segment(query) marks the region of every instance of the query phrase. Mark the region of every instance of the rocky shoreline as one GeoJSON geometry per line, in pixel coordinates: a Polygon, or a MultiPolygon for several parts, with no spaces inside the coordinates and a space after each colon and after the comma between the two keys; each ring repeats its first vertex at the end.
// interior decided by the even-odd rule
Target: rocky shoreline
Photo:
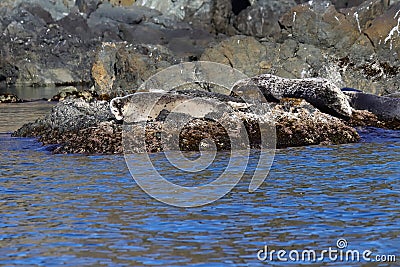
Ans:
{"type": "MultiPolygon", "coordinates": [[[[110,112],[109,105],[112,98],[133,94],[149,77],[166,68],[184,62],[209,61],[225,64],[246,74],[254,82],[268,80],[267,84],[257,83],[268,102],[269,113],[264,115],[274,122],[276,127],[276,144],[278,148],[309,145],[357,142],[359,137],[354,127],[367,126],[399,129],[398,93],[400,86],[400,1],[369,0],[365,1],[348,0],[317,1],[287,0],[282,1],[180,0],[173,1],[155,0],[140,1],[86,0],[5,0],[0,3],[0,87],[56,86],[62,88],[51,100],[60,101],[49,115],[19,129],[13,136],[36,137],[45,145],[54,145],[54,153],[122,153],[122,139],[123,127],[110,112]],[[357,88],[365,93],[340,92],[341,87],[357,88]],[[271,77],[276,77],[284,86],[273,82],[271,77]],[[315,83],[314,79],[320,79],[327,84],[315,83]],[[328,99],[326,92],[332,93],[328,99]],[[380,106],[389,107],[385,111],[380,106]]],[[[181,150],[196,150],[204,137],[210,136],[216,140],[218,149],[228,149],[226,134],[221,126],[203,118],[194,118],[191,126],[182,132],[181,150]]],[[[259,143],[256,124],[260,121],[250,111],[236,110],[229,116],[239,116],[245,125],[253,148],[259,143]]],[[[148,152],[162,151],[158,136],[163,125],[163,121],[149,121],[147,126],[152,134],[147,135],[148,152]]],[[[21,102],[18,97],[5,94],[0,97],[0,102],[21,102]]],[[[243,95],[230,95],[240,104],[240,98],[252,93],[245,91],[243,95]]],[[[200,98],[210,100],[214,96],[202,94],[200,98]]],[[[176,95],[188,94],[178,90],[170,93],[176,95]]]]}
{"type": "Polygon", "coordinates": [[[397,92],[400,85],[400,33],[398,25],[400,5],[399,1],[370,0],[366,1],[303,1],[299,0],[269,1],[239,1],[223,0],[189,1],[185,0],[169,1],[156,0],[148,1],[122,1],[96,0],[5,0],[0,3],[0,86],[57,86],[94,87],[98,93],[113,96],[133,93],[141,83],[161,69],[181,62],[201,60],[227,64],[243,72],[250,77],[266,73],[286,78],[301,78],[320,77],[329,79],[339,86],[356,88],[368,93],[383,95],[397,92]]]}
{"type": "MultiPolygon", "coordinates": [[[[225,96],[218,93],[196,91],[191,89],[159,93],[142,93],[134,95],[128,99],[121,98],[126,103],[115,103],[119,98],[112,99],[110,111],[110,101],[92,99],[88,100],[72,98],[59,102],[46,117],[25,125],[14,133],[13,136],[24,137],[36,137],[45,145],[50,145],[54,153],[117,154],[128,152],[123,141],[130,139],[129,152],[158,152],[176,149],[188,151],[207,149],[202,143],[205,138],[213,140],[216,150],[231,150],[233,143],[230,133],[238,130],[240,122],[245,125],[245,134],[249,139],[249,146],[235,143],[240,148],[260,148],[260,125],[267,122],[275,129],[270,139],[274,141],[274,147],[279,148],[313,145],[341,144],[358,142],[360,138],[354,127],[360,126],[364,127],[368,126],[395,129],[400,129],[400,120],[394,117],[386,120],[379,119],[379,115],[366,110],[356,110],[350,107],[351,97],[344,98],[345,102],[335,101],[346,95],[327,80],[306,80],[311,87],[305,89],[302,84],[303,80],[292,80],[262,75],[252,78],[262,83],[264,88],[279,94],[284,91],[287,96],[275,101],[255,104],[249,109],[237,93],[249,90],[243,87],[244,81],[238,83],[239,88],[234,89],[230,96],[225,96]],[[302,90],[308,91],[323,84],[333,89],[318,92],[323,107],[332,106],[350,112],[347,118],[333,116],[320,110],[301,98],[289,98],[302,90]],[[156,102],[151,110],[156,112],[150,118],[135,112],[150,104],[145,98],[154,96],[168,100],[156,102]],[[190,102],[186,110],[193,110],[204,115],[195,115],[182,110],[178,112],[173,109],[182,99],[190,102]],[[286,84],[291,84],[293,89],[290,96],[285,87],[272,87],[279,79],[286,84]],[[229,105],[233,109],[226,110],[219,103],[229,105]],[[144,141],[139,138],[141,131],[145,132],[144,141]],[[176,117],[171,121],[167,123],[166,118],[176,117]],[[231,127],[226,128],[226,122],[230,122],[231,127]],[[170,148],[170,144],[177,144],[177,147],[170,148]],[[113,106],[118,106],[119,110],[113,110],[113,106]],[[116,119],[123,119],[124,124],[116,119]],[[130,127],[128,134],[125,127],[130,127]],[[213,102],[217,108],[213,110],[213,102]],[[256,113],[255,110],[264,110],[256,113]],[[216,111],[221,112],[215,116],[216,111]]],[[[308,97],[313,97],[309,92],[308,97]]],[[[400,104],[400,99],[395,100],[400,104]]],[[[400,114],[398,109],[396,115],[400,114]]]]}

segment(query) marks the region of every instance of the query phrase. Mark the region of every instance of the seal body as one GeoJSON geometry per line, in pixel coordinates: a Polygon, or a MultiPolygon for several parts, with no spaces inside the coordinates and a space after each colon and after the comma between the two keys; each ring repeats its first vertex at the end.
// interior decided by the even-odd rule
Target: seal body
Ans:
{"type": "Polygon", "coordinates": [[[193,97],[184,95],[164,93],[145,92],[141,93],[137,93],[123,97],[114,98],[110,103],[110,110],[117,120],[122,120],[125,122],[130,123],[155,120],[163,114],[176,113],[187,114],[195,118],[204,118],[207,114],[220,112],[221,110],[225,110],[224,105],[220,102],[214,99],[193,97]]]}
{"type": "Polygon", "coordinates": [[[400,121],[400,98],[387,97],[379,96],[371,94],[363,93],[352,93],[348,94],[349,98],[349,102],[351,106],[355,109],[360,110],[367,110],[375,114],[380,120],[387,121],[397,120],[400,121]]]}
{"type": "Polygon", "coordinates": [[[283,98],[300,98],[305,100],[323,112],[343,119],[349,119],[352,114],[352,110],[345,94],[340,89],[327,79],[316,78],[298,79],[289,79],[283,78],[269,74],[264,74],[240,81],[233,87],[233,93],[241,97],[244,96],[255,95],[259,90],[268,102],[278,102],[283,98]]]}

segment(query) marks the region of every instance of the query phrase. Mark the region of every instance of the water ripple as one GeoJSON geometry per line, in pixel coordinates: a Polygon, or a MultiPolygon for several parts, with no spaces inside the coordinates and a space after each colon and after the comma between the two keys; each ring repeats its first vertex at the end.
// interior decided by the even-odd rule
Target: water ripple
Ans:
{"type": "MultiPolygon", "coordinates": [[[[133,181],[122,156],[102,156],[52,155],[40,149],[35,140],[11,138],[7,135],[0,135],[0,212],[0,265],[21,265],[56,266],[158,266],[267,266],[256,259],[256,252],[267,244],[273,249],[325,249],[335,246],[337,238],[343,237],[347,239],[351,248],[361,250],[370,249],[375,253],[399,255],[400,237],[400,190],[399,173],[400,144],[398,132],[371,130],[362,134],[364,143],[338,146],[297,148],[278,150],[271,172],[259,190],[252,194],[246,192],[251,171],[250,167],[241,183],[230,193],[222,199],[210,205],[193,209],[174,208],[155,201],[145,194],[133,181]]],[[[225,153],[220,153],[214,171],[208,172],[209,178],[218,173],[228,159],[225,153]]],[[[153,154],[153,160],[168,168],[163,154],[153,154]]],[[[189,179],[205,179],[195,175],[189,179]]]]}

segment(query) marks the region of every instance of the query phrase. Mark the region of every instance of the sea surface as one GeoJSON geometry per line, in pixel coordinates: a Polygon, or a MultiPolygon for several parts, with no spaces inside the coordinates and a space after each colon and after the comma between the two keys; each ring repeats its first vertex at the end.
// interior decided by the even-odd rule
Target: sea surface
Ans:
{"type": "MultiPolygon", "coordinates": [[[[251,152],[249,167],[241,182],[223,198],[211,204],[195,208],[177,208],[156,201],[143,192],[131,176],[123,156],[53,155],[33,139],[11,137],[10,132],[50,110],[52,104],[47,102],[0,105],[0,266],[299,266],[400,266],[400,135],[398,131],[374,129],[359,129],[362,139],[362,143],[334,146],[315,146],[277,150],[273,165],[266,180],[256,192],[250,194],[247,189],[258,151],[251,152]],[[327,253],[316,262],[287,259],[290,250],[300,252],[314,250],[318,256],[325,250],[347,251],[356,249],[361,255],[361,259],[329,258],[327,253]],[[371,251],[370,259],[396,257],[397,262],[368,262],[362,258],[363,251],[371,251]],[[283,249],[287,254],[279,260],[277,253],[263,261],[263,255],[283,249]]],[[[151,154],[151,159],[162,167],[164,172],[174,174],[171,179],[177,182],[192,179],[215,179],[226,167],[230,155],[226,153],[218,153],[214,161],[203,175],[183,175],[170,165],[163,153],[151,154]]],[[[144,163],[137,159],[137,167],[144,163]]]]}

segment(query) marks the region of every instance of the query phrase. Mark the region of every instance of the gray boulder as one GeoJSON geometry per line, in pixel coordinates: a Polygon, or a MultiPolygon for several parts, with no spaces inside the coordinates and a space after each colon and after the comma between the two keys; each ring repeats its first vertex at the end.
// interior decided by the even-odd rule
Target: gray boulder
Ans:
{"type": "Polygon", "coordinates": [[[54,153],[69,153],[92,154],[109,154],[122,153],[122,130],[121,126],[111,119],[108,102],[104,101],[94,101],[90,103],[80,99],[75,99],[71,100],[66,100],[57,104],[48,115],[41,119],[36,120],[35,122],[26,124],[12,134],[13,136],[20,137],[36,137],[45,146],[54,153]]]}
{"type": "Polygon", "coordinates": [[[328,1],[310,1],[306,3],[295,7],[281,17],[280,23],[284,28],[288,37],[292,38],[301,43],[311,44],[321,48],[330,48],[334,53],[344,52],[358,39],[361,34],[358,28],[353,23],[349,21],[344,14],[338,12],[332,4],[328,1]]]}
{"type": "Polygon", "coordinates": [[[268,38],[277,39],[280,35],[281,30],[278,21],[279,15],[274,12],[269,6],[259,6],[253,5],[240,13],[235,20],[234,23],[235,28],[237,28],[241,34],[262,38],[268,38]]]}
{"type": "Polygon", "coordinates": [[[250,76],[261,74],[260,69],[261,71],[260,64],[266,57],[267,52],[265,47],[253,37],[239,36],[235,36],[216,44],[216,45],[205,50],[201,58],[202,61],[211,61],[231,66],[232,67],[241,71],[247,75],[250,76]]]}
{"type": "Polygon", "coordinates": [[[90,83],[90,62],[93,57],[93,50],[99,41],[93,40],[89,40],[90,32],[85,22],[85,18],[74,12],[58,21],[54,21],[52,16],[40,4],[33,4],[29,5],[24,3],[13,8],[4,14],[1,21],[5,28],[0,39],[0,61],[3,69],[2,73],[8,74],[5,79],[8,84],[13,84],[19,86],[72,85],[84,85],[90,83]]]}
{"type": "MultiPolygon", "coordinates": [[[[296,5],[295,0],[288,0],[282,1],[274,0],[270,1],[262,0],[257,1],[252,1],[251,5],[245,9],[239,12],[233,21],[233,24],[240,34],[242,34],[262,38],[268,38],[276,40],[280,37],[281,30],[280,26],[278,22],[280,17],[289,10],[296,5]]],[[[235,1],[238,2],[246,2],[244,1],[235,1]]]]}
{"type": "Polygon", "coordinates": [[[135,6],[142,6],[157,10],[167,16],[173,17],[177,20],[190,22],[194,26],[201,26],[206,29],[210,30],[212,29],[213,9],[213,1],[209,0],[204,1],[192,0],[163,1],[157,0],[139,0],[135,2],[135,6]]]}
{"type": "Polygon", "coordinates": [[[50,130],[56,130],[61,133],[64,132],[78,131],[78,130],[95,126],[104,121],[110,121],[113,117],[109,110],[108,102],[104,101],[94,101],[90,102],[80,99],[69,99],[58,103],[52,110],[51,113],[46,116],[42,119],[38,119],[36,122],[28,124],[21,128],[18,132],[17,136],[29,136],[36,135],[40,136],[45,131],[50,130]]]}

